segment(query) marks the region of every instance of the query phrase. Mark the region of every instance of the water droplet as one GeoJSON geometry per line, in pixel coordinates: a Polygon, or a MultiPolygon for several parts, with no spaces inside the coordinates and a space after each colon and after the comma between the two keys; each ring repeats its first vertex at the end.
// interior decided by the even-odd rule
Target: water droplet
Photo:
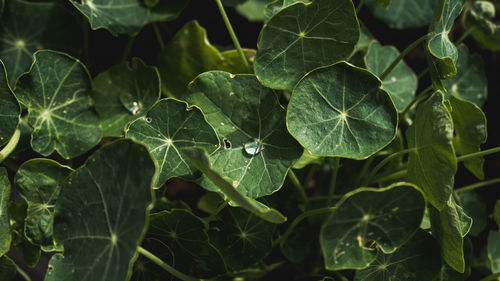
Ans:
{"type": "Polygon", "coordinates": [[[134,115],[141,113],[142,109],[142,105],[138,100],[137,102],[137,98],[130,93],[128,92],[122,92],[120,95],[120,100],[123,106],[130,112],[134,115]]]}
{"type": "Polygon", "coordinates": [[[222,140],[224,145],[224,149],[230,149],[232,148],[232,144],[231,143],[227,138],[223,138],[223,140],[222,140]]]}
{"type": "Polygon", "coordinates": [[[232,90],[230,93],[229,91],[229,96],[233,96],[234,94],[234,92],[232,90]]]}
{"type": "Polygon", "coordinates": [[[398,79],[394,76],[391,77],[391,82],[396,82],[397,80],[398,79]]]}
{"type": "Polygon", "coordinates": [[[222,122],[220,124],[223,126],[226,124],[222,122]]]}
{"type": "Polygon", "coordinates": [[[254,139],[249,141],[244,144],[244,149],[247,154],[252,155],[256,155],[262,151],[264,147],[263,148],[263,143],[258,139],[254,139]]]}

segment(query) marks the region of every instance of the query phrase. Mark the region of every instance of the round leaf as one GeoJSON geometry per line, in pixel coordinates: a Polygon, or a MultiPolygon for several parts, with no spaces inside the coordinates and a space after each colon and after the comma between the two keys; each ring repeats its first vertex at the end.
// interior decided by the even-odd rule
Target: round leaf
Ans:
{"type": "Polygon", "coordinates": [[[20,121],[21,110],[18,102],[14,96],[13,93],[8,84],[7,79],[5,68],[1,60],[0,61],[0,147],[8,143],[20,121]]]}
{"type": "Polygon", "coordinates": [[[365,70],[353,66],[347,63],[340,63],[335,65],[318,69],[310,73],[301,80],[294,90],[288,106],[287,117],[287,123],[289,131],[300,143],[314,154],[325,156],[337,156],[358,159],[366,158],[390,143],[395,136],[397,123],[397,112],[391,99],[387,93],[380,89],[381,81],[365,70]]]}
{"type": "Polygon", "coordinates": [[[7,170],[3,167],[0,167],[0,256],[8,252],[11,246],[11,242],[12,240],[10,223],[8,211],[8,205],[10,197],[11,189],[11,185],[7,174],[7,170]]]}
{"type": "Polygon", "coordinates": [[[34,129],[32,134],[31,145],[34,150],[45,156],[49,155],[55,150],[64,158],[73,158],[86,152],[98,143],[101,137],[101,131],[98,118],[92,108],[92,103],[89,95],[90,87],[90,77],[84,65],[79,61],[67,55],[51,51],[38,51],[34,56],[34,62],[29,72],[22,75],[17,81],[15,91],[17,97],[28,109],[29,114],[28,121],[34,129]]]}
{"type": "Polygon", "coordinates": [[[170,177],[181,177],[189,179],[194,179],[200,176],[197,171],[186,157],[181,150],[182,147],[197,146],[204,148],[207,152],[212,153],[219,147],[219,141],[214,130],[205,120],[204,116],[198,108],[194,107],[187,107],[186,103],[171,99],[162,99],[150,110],[145,118],[141,118],[133,122],[129,127],[126,133],[126,137],[132,138],[145,144],[158,163],[159,173],[155,183],[155,187],[161,187],[170,177]]]}
{"type": "Polygon", "coordinates": [[[54,228],[54,236],[56,245],[64,245],[64,257],[56,255],[52,259],[50,263],[53,269],[48,272],[45,280],[50,281],[56,280],[101,281],[121,281],[130,278],[133,263],[137,255],[137,248],[144,234],[152,198],[151,185],[155,169],[155,165],[145,147],[130,140],[121,140],[105,146],[94,153],[88,160],[85,166],[78,169],[67,178],[63,185],[55,207],[54,228]]]}
{"type": "Polygon", "coordinates": [[[262,84],[271,88],[291,90],[301,77],[310,71],[318,67],[328,65],[346,59],[353,51],[359,36],[359,25],[352,2],[348,0],[332,1],[328,0],[316,0],[309,4],[298,2],[282,10],[276,14],[264,25],[259,38],[257,55],[255,61],[255,72],[262,84]]]}
{"type": "Polygon", "coordinates": [[[397,29],[406,29],[423,27],[429,24],[432,18],[436,4],[436,0],[420,0],[417,2],[413,0],[392,0],[386,9],[381,7],[376,3],[380,0],[367,0],[366,3],[375,17],[388,25],[389,27],[397,29]]]}

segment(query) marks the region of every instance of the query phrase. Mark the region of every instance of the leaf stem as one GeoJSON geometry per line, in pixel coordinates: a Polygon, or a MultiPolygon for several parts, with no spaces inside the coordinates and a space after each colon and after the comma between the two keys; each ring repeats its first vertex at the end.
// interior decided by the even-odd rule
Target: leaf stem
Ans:
{"type": "Polygon", "coordinates": [[[425,75],[429,72],[429,68],[428,65],[425,69],[420,72],[417,76],[417,80],[419,80],[425,75]]]}
{"type": "Polygon", "coordinates": [[[22,278],[27,281],[31,281],[31,279],[29,275],[16,264],[16,269],[19,275],[21,275],[22,278]]]}
{"type": "Polygon", "coordinates": [[[319,165],[313,165],[309,170],[305,178],[304,183],[304,187],[306,187],[310,186],[311,181],[315,174],[319,168],[319,165]]]}
{"type": "MultiPolygon", "coordinates": [[[[361,171],[357,180],[356,181],[356,185],[354,186],[360,186],[364,184],[363,177],[364,179],[364,175],[365,175],[375,159],[376,158],[374,154],[373,156],[367,159],[364,163],[362,167],[361,171]]],[[[366,177],[365,179],[367,179],[366,177]]]]}
{"type": "Polygon", "coordinates": [[[124,50],[122,56],[120,60],[121,63],[126,61],[128,57],[129,56],[133,45],[136,37],[134,36],[130,36],[128,40],[124,50]]]}
{"type": "Polygon", "coordinates": [[[471,33],[475,31],[476,27],[474,26],[472,26],[472,27],[466,30],[456,42],[453,43],[456,45],[458,45],[464,41],[471,33]]]}
{"type": "Polygon", "coordinates": [[[412,102],[401,112],[400,116],[404,116],[410,110],[414,107],[414,105],[420,102],[425,99],[429,96],[429,92],[433,89],[433,85],[431,85],[426,88],[412,100],[412,102]]]}
{"type": "Polygon", "coordinates": [[[490,180],[478,182],[470,185],[456,189],[454,192],[457,194],[464,192],[473,190],[481,187],[491,185],[500,182],[500,176],[499,178],[495,178],[490,180]]]}
{"type": "Polygon", "coordinates": [[[297,192],[300,196],[303,202],[308,202],[309,200],[302,185],[299,180],[295,173],[291,170],[293,169],[289,169],[287,175],[291,181],[297,192]]]}
{"type": "Polygon", "coordinates": [[[500,273],[495,273],[497,274],[494,274],[487,276],[484,278],[479,281],[489,281],[498,280],[496,279],[500,277],[500,273]]]}
{"type": "Polygon", "coordinates": [[[375,166],[366,179],[363,183],[363,185],[365,185],[369,182],[371,181],[378,171],[382,168],[389,162],[395,158],[406,154],[409,153],[415,149],[413,148],[408,148],[410,149],[405,149],[394,153],[386,157],[375,166]]]}
{"type": "Polygon", "coordinates": [[[225,201],[220,204],[216,209],[206,220],[208,222],[212,221],[218,214],[221,211],[227,206],[228,202],[226,199],[225,201]]]}
{"type": "Polygon", "coordinates": [[[0,152],[0,163],[2,163],[15,149],[19,141],[21,134],[21,132],[19,126],[18,126],[14,132],[14,133],[9,141],[6,145],[0,152]]]}
{"type": "Polygon", "coordinates": [[[206,279],[201,279],[190,276],[187,275],[175,269],[153,254],[145,249],[139,246],[138,248],[138,252],[156,264],[161,267],[175,277],[185,281],[197,281],[208,280],[206,279]]]}
{"type": "Polygon", "coordinates": [[[297,225],[304,219],[310,216],[316,215],[325,214],[332,212],[333,212],[338,208],[336,207],[324,207],[326,208],[321,208],[308,211],[302,213],[298,216],[297,216],[284,233],[284,234],[277,239],[273,242],[273,247],[282,243],[285,241],[297,225]]]}
{"type": "Polygon", "coordinates": [[[162,50],[165,48],[165,44],[161,36],[161,33],[158,26],[156,22],[152,22],[154,23],[152,24],[155,34],[155,35],[160,46],[162,50]]]}
{"type": "Polygon", "coordinates": [[[335,193],[337,177],[340,164],[340,157],[335,157],[333,158],[328,158],[329,162],[332,173],[329,188],[327,206],[329,206],[333,198],[334,193],[335,193]]]}
{"type": "Polygon", "coordinates": [[[215,0],[222,17],[230,36],[237,51],[246,68],[249,70],[251,70],[250,66],[246,57],[241,47],[237,37],[230,22],[228,17],[222,4],[221,0],[215,0]]]}
{"type": "Polygon", "coordinates": [[[380,177],[375,179],[371,182],[367,183],[369,184],[386,182],[387,181],[398,179],[403,177],[406,176],[406,175],[408,171],[407,169],[403,169],[403,170],[398,171],[385,176],[380,177]]]}
{"type": "Polygon", "coordinates": [[[480,157],[495,153],[500,152],[500,146],[498,147],[496,147],[489,149],[473,153],[467,154],[457,157],[457,162],[460,162],[468,160],[473,158],[480,157]]]}
{"type": "Polygon", "coordinates": [[[425,34],[416,40],[400,53],[400,54],[391,64],[379,77],[382,82],[387,76],[396,66],[406,55],[421,43],[427,39],[428,39],[429,35],[430,34],[425,34]]]}

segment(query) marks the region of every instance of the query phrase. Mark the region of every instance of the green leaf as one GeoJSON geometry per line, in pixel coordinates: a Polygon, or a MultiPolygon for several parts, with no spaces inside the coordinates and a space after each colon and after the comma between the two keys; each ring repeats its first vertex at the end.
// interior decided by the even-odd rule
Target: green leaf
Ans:
{"type": "Polygon", "coordinates": [[[206,227],[200,219],[191,213],[185,210],[174,209],[170,212],[164,211],[150,215],[150,226],[142,245],[146,249],[150,250],[154,254],[158,253],[160,256],[171,253],[173,262],[172,266],[181,272],[203,278],[213,277],[226,271],[224,262],[218,250],[209,242],[209,238],[206,231],[206,227]]]}
{"type": "Polygon", "coordinates": [[[47,157],[56,150],[63,158],[69,159],[85,153],[98,143],[101,137],[101,131],[98,118],[92,108],[92,103],[89,95],[90,87],[90,77],[84,65],[78,60],[64,54],[52,51],[39,51],[34,54],[34,62],[29,71],[21,76],[16,83],[15,93],[17,97],[28,109],[29,114],[28,121],[33,128],[31,143],[32,149],[47,157]]]}
{"type": "Polygon", "coordinates": [[[52,270],[48,272],[45,280],[50,281],[56,280],[101,281],[127,280],[131,275],[132,265],[137,256],[137,248],[144,235],[152,198],[151,186],[155,170],[155,166],[146,148],[130,140],[120,140],[102,147],[89,157],[85,165],[74,172],[67,178],[63,185],[55,207],[54,228],[54,236],[56,245],[64,245],[64,257],[56,255],[51,260],[52,270]]]}
{"type": "Polygon", "coordinates": [[[431,36],[427,46],[431,54],[438,59],[438,65],[439,73],[442,78],[449,78],[453,76],[457,73],[456,65],[458,57],[458,51],[454,44],[448,37],[456,19],[462,10],[463,7],[466,0],[439,0],[438,7],[444,2],[444,6],[441,14],[439,13],[435,13],[434,18],[434,22],[430,27],[431,36]]]}
{"type": "Polygon", "coordinates": [[[492,273],[496,273],[500,272],[500,232],[496,231],[490,231],[488,235],[487,248],[488,257],[490,264],[492,273]]]}
{"type": "Polygon", "coordinates": [[[11,189],[11,185],[8,177],[6,168],[0,166],[0,256],[8,252],[10,248],[12,239],[11,232],[9,216],[8,211],[8,204],[10,197],[11,189]]]}
{"type": "Polygon", "coordinates": [[[387,9],[391,2],[391,0],[377,0],[377,2],[378,6],[383,7],[381,8],[387,9]]]}
{"type": "Polygon", "coordinates": [[[441,92],[436,92],[426,101],[420,104],[417,110],[415,121],[409,128],[406,133],[409,148],[414,148],[409,154],[408,163],[408,172],[407,176],[409,181],[413,182],[423,189],[427,200],[435,207],[439,210],[445,208],[452,191],[454,183],[454,177],[457,167],[457,162],[454,149],[452,144],[453,136],[453,124],[452,119],[447,109],[443,103],[443,96],[441,92]]]}
{"type": "Polygon", "coordinates": [[[468,239],[464,239],[464,252],[466,268],[464,273],[459,273],[453,269],[445,262],[443,262],[439,276],[432,281],[466,281],[471,274],[471,264],[473,257],[472,246],[472,242],[468,239]]]}
{"type": "MultiPolygon", "coordinates": [[[[417,77],[409,66],[402,60],[401,60],[382,82],[381,88],[387,91],[390,95],[396,106],[399,111],[403,111],[413,100],[417,87],[417,77]]],[[[365,58],[365,62],[367,69],[379,77],[391,64],[399,55],[399,51],[394,46],[383,46],[377,41],[371,43],[365,58]]]]}
{"type": "MultiPolygon", "coordinates": [[[[222,142],[224,149],[220,149],[209,157],[215,171],[232,182],[239,192],[246,196],[254,198],[270,194],[280,189],[288,170],[303,152],[298,144],[287,132],[285,122],[285,113],[273,91],[261,85],[253,75],[236,75],[224,72],[206,72],[198,77],[189,85],[188,103],[193,104],[201,108],[209,124],[213,126],[222,142]]],[[[214,184],[205,178],[200,184],[204,187],[213,191],[217,189],[214,184]]]]}
{"type": "Polygon", "coordinates": [[[257,22],[266,20],[265,19],[265,9],[267,5],[273,1],[274,0],[248,0],[236,6],[236,11],[244,17],[250,21],[257,21],[257,22]]]}
{"type": "Polygon", "coordinates": [[[286,221],[286,219],[280,212],[244,195],[237,189],[226,178],[213,169],[208,154],[203,149],[194,147],[195,148],[183,148],[182,151],[192,162],[195,167],[204,173],[204,175],[218,187],[224,195],[231,199],[230,203],[246,209],[259,217],[267,221],[278,224],[286,221]]]}
{"type": "Polygon", "coordinates": [[[432,280],[437,277],[441,269],[440,262],[440,258],[435,251],[439,246],[436,240],[429,234],[422,230],[418,230],[412,238],[395,252],[391,254],[385,254],[379,253],[376,260],[367,268],[362,270],[356,271],[354,281],[384,281],[389,280],[393,281],[414,280],[432,280]]]}
{"type": "MultiPolygon", "coordinates": [[[[8,84],[6,71],[2,61],[0,60],[0,147],[1,147],[8,143],[20,121],[21,108],[13,93],[8,84]]],[[[1,50],[0,52],[0,57],[1,59],[1,50]]]]}
{"type": "Polygon", "coordinates": [[[32,268],[36,267],[36,266],[39,262],[41,254],[41,247],[33,244],[27,240],[24,240],[22,244],[21,243],[21,248],[23,256],[23,260],[28,267],[32,268]]]}
{"type": "Polygon", "coordinates": [[[470,234],[473,236],[478,236],[484,229],[488,225],[487,215],[486,204],[476,192],[472,191],[460,193],[460,202],[466,214],[468,214],[472,219],[473,223],[470,230],[470,234]]]}
{"type": "Polygon", "coordinates": [[[214,230],[209,233],[211,242],[221,253],[227,266],[234,271],[238,271],[246,269],[267,256],[272,248],[273,235],[276,229],[276,224],[270,223],[243,209],[239,208],[224,208],[218,215],[218,219],[215,223],[214,230]]]}
{"type": "Polygon", "coordinates": [[[303,78],[295,88],[289,103],[287,113],[287,125],[290,132],[302,145],[316,155],[342,157],[357,159],[362,159],[368,157],[390,143],[395,136],[397,123],[397,112],[391,99],[385,91],[380,89],[381,83],[374,75],[365,70],[344,62],[313,71],[303,78]]]}
{"type": "Polygon", "coordinates": [[[332,64],[345,59],[352,53],[359,36],[359,25],[352,2],[348,0],[340,0],[333,2],[329,0],[315,0],[309,4],[298,2],[282,10],[273,16],[264,26],[259,37],[257,55],[255,59],[255,72],[261,83],[266,86],[275,89],[292,90],[301,77],[310,71],[318,67],[332,64]]]}
{"type": "Polygon", "coordinates": [[[201,176],[181,151],[182,147],[197,146],[201,147],[211,154],[219,148],[219,141],[213,128],[208,124],[199,108],[193,107],[188,107],[186,103],[172,99],[162,99],[150,110],[145,118],[138,119],[131,124],[126,133],[126,137],[134,139],[145,144],[157,162],[159,167],[158,176],[153,186],[160,187],[170,178],[175,177],[182,177],[188,179],[195,179],[201,176]]]}
{"type": "Polygon", "coordinates": [[[53,160],[45,159],[31,159],[22,164],[16,174],[15,179],[15,183],[18,188],[19,193],[28,204],[27,216],[25,220],[25,234],[29,241],[35,244],[43,246],[54,246],[53,239],[53,224],[54,208],[63,182],[72,171],[70,167],[61,165],[53,160]]]}
{"type": "Polygon", "coordinates": [[[463,210],[460,206],[456,204],[452,197],[450,197],[443,209],[439,211],[434,208],[430,207],[430,216],[433,235],[437,238],[441,245],[441,252],[444,259],[449,266],[460,273],[464,273],[465,269],[465,262],[463,246],[464,242],[464,238],[471,228],[472,220],[463,210]]]}
{"type": "Polygon", "coordinates": [[[78,55],[81,53],[82,39],[82,33],[81,24],[74,18],[70,12],[60,5],[56,3],[40,2],[36,3],[32,2],[17,0],[9,0],[0,21],[0,37],[3,43],[0,47],[0,58],[5,65],[7,72],[10,86],[14,86],[16,80],[23,72],[27,71],[32,62],[32,54],[36,51],[44,48],[66,52],[73,55],[78,55]]]}
{"type": "Polygon", "coordinates": [[[87,0],[83,1],[77,0],[70,0],[74,7],[78,9],[89,21],[93,30],[102,28],[106,29],[115,36],[118,34],[127,34],[131,36],[137,35],[143,26],[154,21],[165,21],[175,19],[190,1],[184,0],[177,0],[161,1],[152,7],[149,7],[143,3],[143,0],[119,0],[115,1],[101,0],[87,0]]]}
{"type": "Polygon", "coordinates": [[[100,117],[103,132],[103,136],[123,136],[126,124],[145,115],[148,110],[156,103],[160,96],[160,80],[158,72],[155,67],[147,66],[140,58],[133,58],[130,65],[126,62],[112,67],[96,76],[93,81],[91,96],[93,100],[95,108],[100,117]]]}
{"type": "MultiPolygon", "coordinates": [[[[165,48],[161,52],[159,56],[159,69],[162,81],[162,91],[164,95],[171,97],[185,97],[188,83],[194,79],[197,75],[210,70],[222,70],[234,73],[247,73],[250,71],[243,68],[243,63],[239,55],[235,55],[233,51],[225,52],[222,55],[215,47],[210,44],[206,35],[206,30],[199,25],[197,21],[190,21],[179,30],[165,48]]],[[[247,57],[253,59],[254,55],[252,50],[246,50],[247,57]]]]}
{"type": "Polygon", "coordinates": [[[484,63],[482,57],[478,54],[470,54],[466,45],[460,45],[458,48],[457,75],[442,81],[447,91],[447,98],[451,95],[473,102],[479,107],[482,107],[487,96],[487,80],[484,68],[484,63]]]}
{"type": "Polygon", "coordinates": [[[16,277],[17,273],[17,267],[15,263],[8,257],[4,255],[0,257],[0,277],[1,275],[3,281],[8,281],[12,280],[16,277]]]}
{"type": "Polygon", "coordinates": [[[283,9],[294,4],[298,2],[303,2],[301,3],[307,4],[311,2],[310,0],[276,0],[266,5],[264,13],[266,22],[268,20],[274,15],[283,9]]]}
{"type": "Polygon", "coordinates": [[[471,35],[479,46],[493,51],[500,51],[500,26],[494,21],[495,15],[495,5],[497,10],[499,7],[497,0],[495,4],[489,1],[474,1],[466,16],[465,23],[468,29],[472,31],[471,35]]]}
{"type": "Polygon", "coordinates": [[[398,183],[381,189],[369,188],[361,188],[349,193],[336,205],[337,209],[323,224],[320,234],[320,242],[327,270],[356,269],[362,269],[367,267],[376,259],[378,247],[383,253],[390,254],[407,242],[417,230],[423,217],[426,204],[422,192],[414,185],[407,183],[398,183]],[[377,247],[375,249],[373,243],[377,243],[377,247]]]}
{"type": "Polygon", "coordinates": [[[382,21],[392,28],[397,29],[406,29],[419,28],[429,24],[433,15],[434,9],[436,5],[436,0],[420,0],[417,2],[413,0],[392,0],[385,10],[377,4],[380,0],[366,0],[366,4],[370,9],[374,17],[382,21]]]}
{"type": "MultiPolygon", "coordinates": [[[[478,152],[480,151],[480,145],[486,142],[487,135],[486,122],[486,117],[480,108],[471,102],[452,96],[450,96],[449,100],[452,108],[451,112],[455,130],[455,137],[453,141],[453,144],[457,154],[462,155],[478,152]]],[[[484,159],[481,157],[477,157],[463,162],[464,166],[475,175],[478,179],[484,179],[484,174],[483,169],[484,159]]]]}

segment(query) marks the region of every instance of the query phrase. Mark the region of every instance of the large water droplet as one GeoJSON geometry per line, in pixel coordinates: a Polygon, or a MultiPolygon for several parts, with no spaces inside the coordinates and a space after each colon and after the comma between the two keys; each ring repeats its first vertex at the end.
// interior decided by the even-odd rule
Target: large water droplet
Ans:
{"type": "Polygon", "coordinates": [[[141,113],[142,109],[142,104],[137,99],[137,98],[130,93],[128,92],[122,92],[120,95],[120,100],[122,104],[128,111],[134,115],[141,113]]]}
{"type": "Polygon", "coordinates": [[[244,149],[247,154],[252,155],[256,155],[262,151],[264,147],[263,148],[263,143],[258,139],[252,139],[244,144],[244,149]]]}

